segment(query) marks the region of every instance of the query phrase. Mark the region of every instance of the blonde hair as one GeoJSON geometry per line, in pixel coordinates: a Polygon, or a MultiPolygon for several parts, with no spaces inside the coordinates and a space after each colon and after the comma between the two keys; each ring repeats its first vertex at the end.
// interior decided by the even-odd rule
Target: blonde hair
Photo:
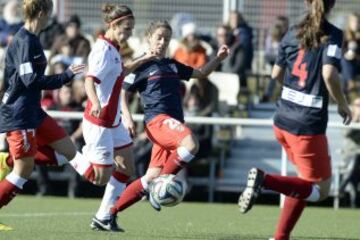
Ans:
{"type": "Polygon", "coordinates": [[[328,40],[328,36],[325,32],[324,28],[325,18],[326,14],[330,12],[331,8],[335,5],[335,0],[305,0],[309,5],[309,12],[304,19],[300,22],[297,37],[300,41],[301,46],[305,49],[319,48],[320,44],[324,43],[328,40]]]}
{"type": "Polygon", "coordinates": [[[23,0],[23,14],[25,19],[29,19],[30,20],[36,18],[38,14],[40,11],[48,13],[48,12],[52,11],[53,7],[53,3],[52,0],[23,0]]]}

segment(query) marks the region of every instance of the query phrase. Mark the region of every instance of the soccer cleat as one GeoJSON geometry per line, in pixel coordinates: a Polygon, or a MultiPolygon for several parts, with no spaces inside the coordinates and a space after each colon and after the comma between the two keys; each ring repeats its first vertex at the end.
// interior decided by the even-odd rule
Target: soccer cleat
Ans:
{"type": "Polygon", "coordinates": [[[6,161],[9,155],[9,153],[5,152],[0,152],[0,181],[2,181],[12,170],[12,168],[8,166],[7,162],[6,161]]]}
{"type": "Polygon", "coordinates": [[[110,219],[106,220],[101,220],[95,217],[94,216],[90,225],[91,229],[93,230],[100,231],[119,232],[124,232],[124,229],[123,229],[118,225],[116,220],[117,216],[115,215],[110,215],[110,219]]]}
{"type": "Polygon", "coordinates": [[[251,209],[255,202],[258,196],[260,195],[263,182],[265,177],[265,173],[261,170],[256,168],[251,168],[248,174],[247,186],[241,195],[240,196],[238,202],[239,208],[241,213],[246,213],[251,209]]]}
{"type": "Polygon", "coordinates": [[[9,231],[13,230],[13,228],[4,224],[0,223],[0,231],[9,231]]]}

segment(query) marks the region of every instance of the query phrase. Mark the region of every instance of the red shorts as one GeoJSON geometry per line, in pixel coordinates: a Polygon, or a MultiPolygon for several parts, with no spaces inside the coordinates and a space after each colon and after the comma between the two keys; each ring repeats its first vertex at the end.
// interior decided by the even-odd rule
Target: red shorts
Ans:
{"type": "Polygon", "coordinates": [[[313,182],[318,182],[327,179],[331,177],[331,161],[328,149],[328,145],[326,135],[322,134],[316,135],[295,135],[290,133],[275,126],[274,125],[274,130],[276,138],[279,142],[284,148],[290,161],[298,168],[299,174],[303,179],[313,182]]]}
{"type": "Polygon", "coordinates": [[[55,120],[49,116],[46,116],[45,118],[38,128],[34,129],[14,130],[16,131],[7,132],[7,140],[9,144],[9,150],[14,159],[19,159],[29,157],[34,157],[37,151],[38,145],[48,145],[64,138],[68,135],[63,128],[59,126],[55,120]]]}
{"type": "Polygon", "coordinates": [[[150,162],[149,167],[162,167],[166,162],[171,153],[177,149],[184,138],[192,134],[191,130],[181,122],[169,116],[164,114],[160,114],[153,119],[147,124],[145,129],[148,137],[153,143],[152,153],[150,162]]]}

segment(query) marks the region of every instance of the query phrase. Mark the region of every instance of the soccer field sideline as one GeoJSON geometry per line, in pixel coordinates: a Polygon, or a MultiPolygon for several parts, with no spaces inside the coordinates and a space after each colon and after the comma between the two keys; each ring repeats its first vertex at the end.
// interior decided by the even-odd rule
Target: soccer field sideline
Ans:
{"type": "MultiPolygon", "coordinates": [[[[249,213],[245,215],[240,214],[236,204],[183,203],[174,208],[165,208],[159,213],[154,211],[147,202],[140,203],[120,214],[118,221],[126,229],[126,233],[114,233],[94,232],[89,229],[90,220],[97,208],[101,199],[78,199],[56,198],[52,197],[42,198],[27,196],[20,196],[8,207],[2,209],[0,215],[0,221],[13,227],[14,231],[0,232],[0,240],[15,240],[33,240],[82,239],[127,239],[131,240],[138,239],[151,240],[166,239],[170,240],[175,239],[193,240],[202,239],[228,240],[235,239],[268,239],[274,230],[280,209],[276,206],[257,206],[249,213]]],[[[358,226],[360,215],[360,210],[343,209],[336,211],[330,208],[320,208],[310,207],[305,213],[294,233],[294,239],[325,240],[353,240],[360,239],[360,230],[358,226]]]]}

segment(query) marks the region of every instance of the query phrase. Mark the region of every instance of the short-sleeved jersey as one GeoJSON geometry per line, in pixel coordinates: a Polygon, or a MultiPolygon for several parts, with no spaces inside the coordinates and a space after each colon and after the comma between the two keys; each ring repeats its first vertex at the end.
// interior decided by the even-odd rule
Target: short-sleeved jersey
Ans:
{"type": "Polygon", "coordinates": [[[150,61],[141,66],[131,74],[126,77],[123,85],[123,89],[133,92],[137,91],[139,92],[145,115],[145,122],[147,123],[156,116],[160,114],[166,114],[184,123],[184,119],[182,105],[182,99],[180,89],[180,80],[189,80],[193,72],[193,68],[180,63],[174,59],[164,58],[163,59],[150,61]]]}
{"type": "Polygon", "coordinates": [[[37,36],[27,30],[23,26],[15,35],[6,52],[4,78],[0,93],[0,132],[7,132],[22,129],[35,129],[40,125],[46,116],[46,113],[42,110],[40,102],[41,98],[41,90],[47,90],[58,89],[64,84],[70,81],[74,75],[69,69],[62,74],[49,76],[44,75],[47,62],[43,49],[37,36]]]}
{"type": "Polygon", "coordinates": [[[85,109],[84,116],[87,120],[94,124],[105,127],[110,128],[118,126],[120,122],[121,111],[120,106],[120,95],[122,83],[124,78],[122,72],[123,72],[122,59],[120,55],[118,46],[114,43],[102,36],[96,41],[88,57],[88,68],[87,77],[93,78],[95,82],[95,90],[101,106],[101,113],[99,119],[89,114],[92,104],[90,100],[87,101],[87,104],[85,109]]]}
{"type": "Polygon", "coordinates": [[[342,38],[342,31],[337,28],[328,22],[325,22],[325,31],[329,38],[327,42],[315,49],[305,50],[300,48],[299,40],[296,37],[297,31],[297,27],[292,27],[284,37],[281,43],[276,63],[278,65],[286,70],[284,82],[281,97],[277,104],[277,110],[274,119],[275,126],[297,135],[309,135],[324,134],[326,130],[328,119],[328,108],[329,96],[322,75],[322,69],[323,65],[330,64],[340,69],[342,38]]]}

